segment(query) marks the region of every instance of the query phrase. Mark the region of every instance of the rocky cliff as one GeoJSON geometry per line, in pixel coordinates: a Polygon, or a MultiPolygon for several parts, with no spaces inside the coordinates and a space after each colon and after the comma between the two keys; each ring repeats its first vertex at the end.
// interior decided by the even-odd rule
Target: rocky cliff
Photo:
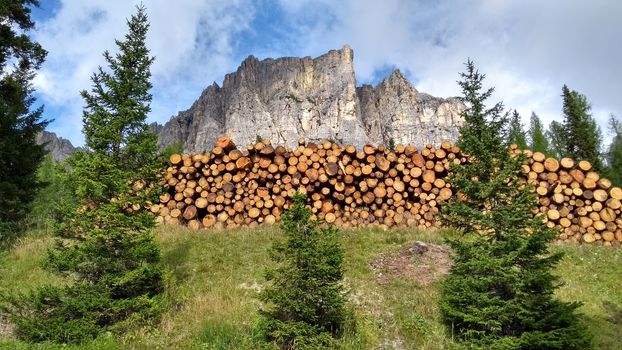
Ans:
{"type": "Polygon", "coordinates": [[[76,148],[72,145],[70,141],[61,137],[58,137],[54,132],[43,131],[37,135],[36,142],[41,145],[44,145],[45,149],[51,154],[54,159],[58,161],[62,161],[68,157],[75,152],[76,148]]]}
{"type": "Polygon", "coordinates": [[[181,112],[164,125],[159,131],[161,148],[175,142],[182,142],[186,151],[203,151],[211,148],[216,138],[222,134],[227,134],[237,143],[243,145],[253,142],[258,138],[268,139],[277,144],[294,145],[300,137],[310,141],[328,139],[360,146],[366,143],[387,143],[392,139],[395,143],[411,144],[419,146],[429,143],[439,143],[443,140],[455,140],[462,121],[460,114],[464,107],[457,99],[441,99],[419,92],[397,71],[375,87],[367,85],[357,88],[353,63],[353,50],[346,46],[339,50],[333,50],[316,58],[284,58],[259,60],[252,56],[244,60],[236,72],[226,75],[222,87],[215,83],[208,87],[188,110],[181,112]]]}

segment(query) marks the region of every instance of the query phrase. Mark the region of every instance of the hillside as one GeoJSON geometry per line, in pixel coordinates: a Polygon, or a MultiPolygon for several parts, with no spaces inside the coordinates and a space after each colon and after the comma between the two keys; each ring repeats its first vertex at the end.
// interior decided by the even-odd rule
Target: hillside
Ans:
{"type": "MultiPolygon", "coordinates": [[[[167,308],[161,321],[151,326],[132,330],[121,338],[110,335],[79,347],[40,344],[34,347],[11,339],[10,330],[4,319],[0,319],[0,349],[255,349],[252,333],[259,303],[253,297],[264,281],[262,273],[269,260],[267,250],[272,240],[280,236],[276,226],[264,226],[258,229],[216,230],[192,232],[182,228],[160,227],[156,233],[168,273],[168,291],[164,299],[167,308]]],[[[346,251],[346,285],[350,291],[350,301],[356,320],[356,330],[349,330],[341,341],[342,349],[459,349],[440,321],[437,303],[439,279],[447,267],[447,251],[442,244],[443,237],[451,233],[443,231],[419,231],[403,229],[351,229],[343,231],[346,251]],[[415,241],[427,242],[427,248],[415,241]]],[[[583,319],[595,335],[595,349],[619,349],[619,340],[622,336],[622,290],[618,287],[622,276],[622,250],[595,246],[555,245],[552,249],[567,253],[557,272],[565,283],[558,295],[565,300],[580,300],[585,303],[580,309],[583,319]]],[[[0,257],[0,292],[25,291],[46,283],[63,283],[40,268],[47,248],[53,244],[53,239],[44,232],[32,232],[14,250],[0,257]]]]}

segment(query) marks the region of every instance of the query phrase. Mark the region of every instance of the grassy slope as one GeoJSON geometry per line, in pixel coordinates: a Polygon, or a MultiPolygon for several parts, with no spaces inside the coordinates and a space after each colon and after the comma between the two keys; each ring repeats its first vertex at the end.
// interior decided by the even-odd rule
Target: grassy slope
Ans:
{"type": "MultiPolygon", "coordinates": [[[[278,229],[270,228],[216,232],[208,231],[190,232],[180,228],[162,228],[157,231],[157,238],[161,245],[165,264],[170,272],[168,293],[165,299],[168,309],[160,323],[150,327],[143,327],[120,338],[109,335],[79,347],[65,347],[43,344],[32,346],[13,340],[0,339],[0,348],[17,349],[253,349],[252,329],[259,303],[253,296],[263,280],[262,275],[265,266],[269,263],[267,251],[272,239],[279,237],[278,229]]],[[[405,278],[392,279],[387,283],[379,284],[368,264],[381,254],[399,249],[414,241],[441,242],[440,232],[420,232],[404,230],[379,230],[361,229],[345,231],[346,263],[346,280],[357,319],[357,331],[349,332],[341,341],[343,349],[458,349],[439,320],[436,284],[423,288],[405,278]]],[[[586,303],[581,309],[594,334],[597,349],[616,349],[622,334],[622,250],[585,246],[556,246],[556,250],[568,253],[558,270],[566,284],[558,294],[566,300],[581,300],[586,303]]],[[[51,277],[40,268],[46,250],[54,241],[48,237],[34,233],[11,252],[0,258],[0,291],[25,291],[44,283],[63,283],[59,279],[51,277]]]]}

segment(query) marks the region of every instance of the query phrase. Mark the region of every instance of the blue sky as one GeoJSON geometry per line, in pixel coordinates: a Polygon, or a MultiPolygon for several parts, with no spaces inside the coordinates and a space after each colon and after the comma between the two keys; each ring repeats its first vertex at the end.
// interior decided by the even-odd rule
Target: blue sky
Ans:
{"type": "MultiPolygon", "coordinates": [[[[151,22],[148,44],[156,60],[152,69],[154,86],[151,121],[165,122],[179,111],[187,109],[206,87],[213,82],[221,83],[225,74],[234,71],[245,57],[251,54],[259,58],[289,56],[316,56],[349,43],[355,51],[354,61],[358,84],[376,84],[397,68],[409,78],[419,91],[442,97],[459,95],[456,81],[466,59],[470,57],[487,76],[487,83],[496,87],[495,99],[504,101],[507,108],[517,108],[526,123],[532,110],[547,122],[561,119],[561,86],[565,84],[586,95],[592,104],[594,116],[606,133],[606,119],[612,113],[622,118],[622,67],[619,63],[622,57],[622,2],[617,0],[576,1],[494,0],[443,1],[433,0],[313,0],[175,0],[143,0],[151,22]]],[[[54,120],[49,129],[79,145],[84,141],[81,132],[82,101],[78,92],[90,86],[89,77],[103,61],[103,50],[115,51],[114,40],[126,34],[125,20],[133,13],[136,2],[125,0],[49,0],[41,2],[41,8],[32,10],[37,27],[31,35],[49,51],[48,58],[35,80],[38,100],[45,105],[45,117],[54,120]]]]}

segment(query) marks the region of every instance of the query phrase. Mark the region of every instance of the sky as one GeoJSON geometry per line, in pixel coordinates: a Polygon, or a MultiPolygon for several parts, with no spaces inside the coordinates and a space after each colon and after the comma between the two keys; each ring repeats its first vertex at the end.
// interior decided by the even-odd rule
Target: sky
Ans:
{"type": "MultiPolygon", "coordinates": [[[[463,0],[451,1],[429,0],[183,0],[143,0],[151,25],[146,42],[156,60],[152,66],[153,100],[149,121],[165,122],[180,111],[188,109],[212,81],[221,84],[225,74],[236,70],[241,61],[251,54],[259,58],[290,56],[317,56],[348,44],[353,48],[357,84],[377,84],[394,69],[400,69],[419,91],[440,97],[459,96],[460,91],[457,81],[467,59],[473,60],[480,71],[486,75],[485,85],[496,89],[490,104],[502,100],[507,109],[517,109],[526,125],[533,110],[547,123],[563,119],[561,89],[564,84],[585,95],[591,103],[593,115],[601,127],[606,140],[610,139],[606,122],[611,114],[622,117],[622,1],[616,0],[463,0]]],[[[47,128],[77,145],[83,144],[81,125],[83,102],[79,91],[90,88],[92,75],[99,66],[105,66],[102,54],[105,50],[115,52],[114,40],[123,38],[127,30],[126,21],[141,1],[119,0],[42,0],[40,8],[32,9],[37,28],[28,34],[48,51],[47,59],[34,80],[38,101],[45,106],[44,118],[55,120],[47,128]]]]}

